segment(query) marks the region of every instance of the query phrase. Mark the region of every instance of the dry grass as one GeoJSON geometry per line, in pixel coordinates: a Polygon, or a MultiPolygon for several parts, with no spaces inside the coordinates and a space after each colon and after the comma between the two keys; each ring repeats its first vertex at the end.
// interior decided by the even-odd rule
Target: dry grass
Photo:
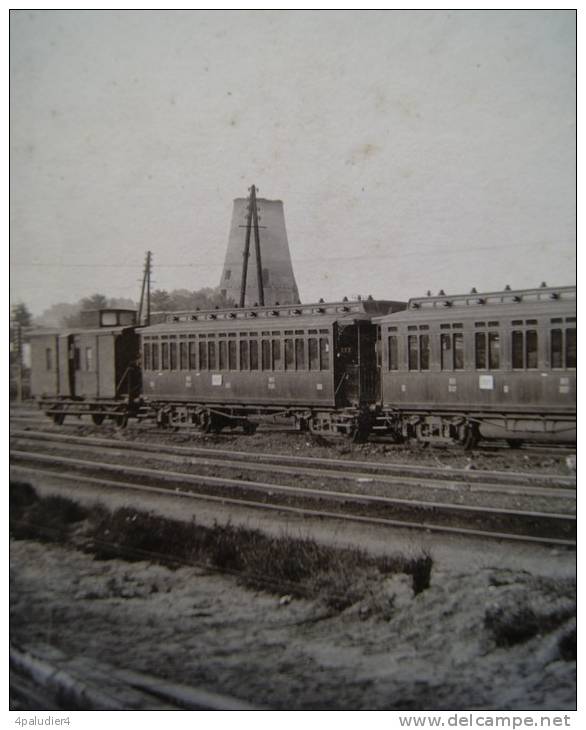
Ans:
{"type": "Polygon", "coordinates": [[[433,562],[428,553],[416,558],[400,556],[374,557],[359,549],[328,547],[310,539],[301,539],[284,536],[274,537],[260,531],[227,524],[210,527],[171,520],[132,509],[121,509],[111,513],[101,507],[83,508],[71,501],[60,497],[39,498],[28,485],[15,484],[11,492],[11,534],[18,539],[30,538],[66,542],[75,532],[77,540],[83,533],[84,547],[99,559],[122,557],[128,560],[150,560],[154,562],[203,565],[215,570],[237,575],[247,586],[279,594],[321,599],[332,610],[342,610],[372,594],[373,588],[384,576],[401,573],[411,576],[413,591],[415,595],[429,586],[433,562]]]}

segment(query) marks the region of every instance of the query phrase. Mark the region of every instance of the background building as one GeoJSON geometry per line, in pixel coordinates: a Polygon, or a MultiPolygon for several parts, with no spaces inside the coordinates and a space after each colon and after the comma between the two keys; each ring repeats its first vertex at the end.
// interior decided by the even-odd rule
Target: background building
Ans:
{"type": "MultiPolygon", "coordinates": [[[[259,231],[262,268],[262,275],[265,305],[298,303],[299,299],[298,287],[295,280],[289,248],[282,201],[257,198],[257,205],[260,227],[259,231]]],[[[221,293],[238,303],[240,298],[248,207],[249,198],[236,198],[234,202],[227,252],[220,282],[221,293]]],[[[252,233],[249,253],[245,304],[251,305],[259,301],[257,278],[257,268],[254,243],[254,233],[252,233]]]]}

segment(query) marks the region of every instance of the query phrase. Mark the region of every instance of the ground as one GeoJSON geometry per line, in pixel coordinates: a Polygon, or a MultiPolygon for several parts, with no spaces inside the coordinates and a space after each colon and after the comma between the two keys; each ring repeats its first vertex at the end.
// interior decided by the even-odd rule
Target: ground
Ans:
{"type": "Polygon", "coordinates": [[[294,599],[244,588],[235,577],[191,567],[174,569],[145,562],[131,563],[120,560],[98,560],[71,547],[15,539],[11,545],[11,603],[12,641],[19,645],[50,644],[73,656],[84,654],[100,661],[232,695],[259,706],[277,709],[416,709],[575,710],[575,587],[573,579],[531,574],[525,571],[486,567],[470,571],[433,569],[430,587],[415,596],[406,575],[381,578],[358,602],[339,613],[316,600],[294,599]]]}

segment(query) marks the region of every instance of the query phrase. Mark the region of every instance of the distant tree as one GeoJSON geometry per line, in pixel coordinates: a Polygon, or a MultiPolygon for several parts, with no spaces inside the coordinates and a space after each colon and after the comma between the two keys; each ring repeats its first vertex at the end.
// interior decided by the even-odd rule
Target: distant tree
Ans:
{"type": "Polygon", "coordinates": [[[108,300],[106,296],[102,294],[96,293],[89,297],[84,298],[80,301],[81,309],[86,310],[92,310],[103,309],[108,306],[108,300]]]}
{"type": "Polygon", "coordinates": [[[219,288],[203,288],[199,290],[192,291],[185,289],[179,289],[168,292],[165,290],[156,290],[151,295],[151,311],[175,311],[203,309],[209,309],[235,306],[234,301],[226,297],[221,294],[219,288]]]}
{"type": "Polygon", "coordinates": [[[13,307],[12,314],[12,320],[19,324],[23,327],[27,327],[31,326],[32,322],[32,316],[30,312],[24,303],[19,303],[13,307]]]}
{"type": "Polygon", "coordinates": [[[170,298],[169,293],[165,290],[160,290],[158,289],[151,292],[150,303],[151,301],[151,311],[169,311],[173,308],[170,305],[170,298]]]}
{"type": "Polygon", "coordinates": [[[80,308],[78,304],[62,303],[64,302],[55,304],[43,311],[43,313],[35,318],[35,322],[41,326],[50,327],[63,327],[67,318],[77,314],[80,308]]]}

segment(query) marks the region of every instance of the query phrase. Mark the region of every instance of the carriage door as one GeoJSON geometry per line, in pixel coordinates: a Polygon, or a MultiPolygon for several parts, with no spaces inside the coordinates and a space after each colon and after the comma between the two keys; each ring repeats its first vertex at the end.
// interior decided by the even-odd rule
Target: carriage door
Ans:
{"type": "Polygon", "coordinates": [[[336,360],[336,404],[340,407],[359,403],[360,395],[359,362],[358,355],[357,324],[338,324],[338,330],[336,360]]]}
{"type": "Polygon", "coordinates": [[[73,397],[76,395],[75,381],[75,352],[74,337],[70,335],[61,335],[59,338],[59,395],[73,397]]]}
{"type": "Polygon", "coordinates": [[[360,321],[358,325],[359,336],[358,341],[358,359],[360,375],[360,403],[371,403],[377,399],[379,391],[380,370],[377,355],[377,326],[365,321],[360,321]]]}

